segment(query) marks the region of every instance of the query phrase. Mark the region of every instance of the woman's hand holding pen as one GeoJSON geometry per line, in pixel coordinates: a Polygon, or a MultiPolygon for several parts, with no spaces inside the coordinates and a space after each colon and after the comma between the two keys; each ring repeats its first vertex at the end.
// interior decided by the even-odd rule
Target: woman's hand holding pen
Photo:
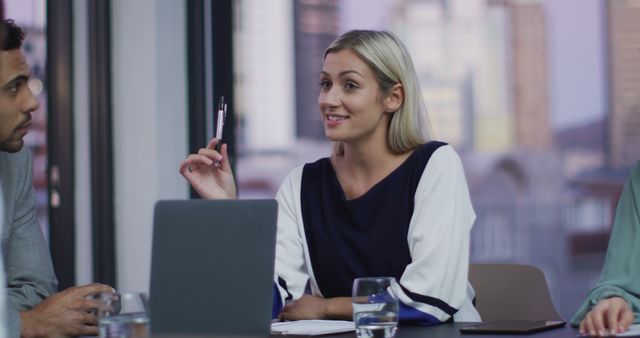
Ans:
{"type": "Polygon", "coordinates": [[[219,152],[214,149],[219,142],[215,137],[206,147],[199,150],[197,154],[191,154],[181,163],[179,171],[187,180],[200,196],[207,199],[235,199],[237,195],[235,185],[233,174],[228,159],[227,148],[227,144],[222,144],[219,152]]]}

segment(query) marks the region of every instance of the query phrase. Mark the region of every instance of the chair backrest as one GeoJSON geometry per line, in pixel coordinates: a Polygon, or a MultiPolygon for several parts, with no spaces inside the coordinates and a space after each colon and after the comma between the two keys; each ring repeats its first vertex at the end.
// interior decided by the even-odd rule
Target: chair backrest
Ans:
{"type": "Polygon", "coordinates": [[[469,271],[469,280],[475,291],[476,297],[475,304],[483,321],[508,320],[564,320],[558,313],[553,305],[543,272],[534,266],[515,264],[471,264],[469,271]]]}

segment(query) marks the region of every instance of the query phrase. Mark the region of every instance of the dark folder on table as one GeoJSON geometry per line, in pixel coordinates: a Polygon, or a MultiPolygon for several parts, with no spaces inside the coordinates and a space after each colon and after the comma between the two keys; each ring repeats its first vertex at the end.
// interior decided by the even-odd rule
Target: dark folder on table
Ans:
{"type": "Polygon", "coordinates": [[[499,321],[485,322],[472,325],[460,329],[460,333],[471,334],[528,334],[552,329],[562,327],[565,325],[565,321],[557,321],[535,320],[531,321],[521,320],[507,320],[503,321],[499,321]]]}
{"type": "Polygon", "coordinates": [[[158,201],[155,206],[150,290],[150,307],[151,329],[154,335],[178,334],[241,335],[268,335],[270,326],[273,291],[273,277],[277,208],[276,200],[181,200],[177,201],[158,201]]]}

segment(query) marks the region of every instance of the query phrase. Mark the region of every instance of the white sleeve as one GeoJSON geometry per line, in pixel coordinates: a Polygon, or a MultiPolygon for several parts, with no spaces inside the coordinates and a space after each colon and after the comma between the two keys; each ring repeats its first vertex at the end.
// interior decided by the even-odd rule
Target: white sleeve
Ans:
{"type": "Polygon", "coordinates": [[[300,298],[304,292],[309,276],[305,262],[305,237],[300,232],[299,222],[302,222],[302,217],[299,208],[300,203],[299,200],[303,166],[299,166],[290,173],[282,184],[276,196],[278,203],[278,218],[275,259],[275,275],[274,279],[279,291],[283,306],[287,300],[300,298]]]}
{"type": "MultiPolygon", "coordinates": [[[[473,297],[473,292],[468,286],[468,272],[470,231],[475,218],[462,165],[459,157],[452,147],[447,145],[439,148],[432,155],[423,173],[415,194],[414,209],[408,232],[408,243],[412,261],[406,268],[400,280],[399,298],[404,305],[432,316],[442,322],[447,320],[465,305],[471,306],[469,296],[473,297]]],[[[479,319],[478,315],[468,319],[479,319]]]]}

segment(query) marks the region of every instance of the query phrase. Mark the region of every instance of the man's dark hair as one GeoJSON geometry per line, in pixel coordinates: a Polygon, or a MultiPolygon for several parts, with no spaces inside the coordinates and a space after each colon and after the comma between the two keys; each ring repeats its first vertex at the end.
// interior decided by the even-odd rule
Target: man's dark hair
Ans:
{"type": "Polygon", "coordinates": [[[14,20],[10,19],[6,19],[3,23],[4,33],[4,40],[2,43],[2,50],[7,51],[16,49],[21,48],[25,35],[24,31],[20,27],[15,24],[14,20]]]}

